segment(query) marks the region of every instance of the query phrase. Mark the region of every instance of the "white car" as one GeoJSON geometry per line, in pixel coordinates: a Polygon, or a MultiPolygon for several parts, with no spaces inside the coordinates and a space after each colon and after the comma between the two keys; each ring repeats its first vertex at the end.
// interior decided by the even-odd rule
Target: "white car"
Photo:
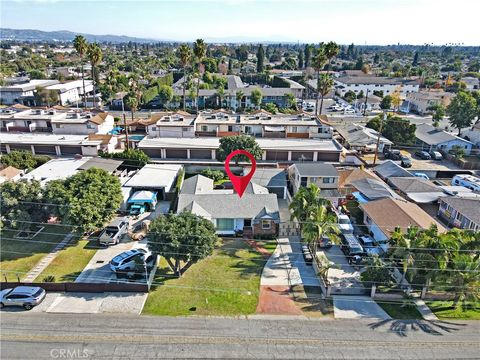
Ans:
{"type": "Polygon", "coordinates": [[[338,226],[341,232],[344,233],[353,233],[353,225],[351,224],[350,219],[347,215],[341,214],[342,215],[338,215],[338,226]]]}
{"type": "Polygon", "coordinates": [[[0,293],[0,308],[3,308],[5,306],[20,306],[27,310],[29,310],[43,301],[46,295],[45,289],[38,287],[23,286],[19,286],[12,289],[11,288],[2,290],[0,293]]]}
{"type": "Polygon", "coordinates": [[[139,264],[147,264],[153,260],[154,256],[150,251],[143,249],[139,248],[126,251],[114,257],[110,262],[110,268],[114,273],[121,272],[125,272],[134,271],[139,264]]]}
{"type": "Polygon", "coordinates": [[[344,112],[344,114],[355,114],[355,110],[353,109],[345,109],[344,112]]]}

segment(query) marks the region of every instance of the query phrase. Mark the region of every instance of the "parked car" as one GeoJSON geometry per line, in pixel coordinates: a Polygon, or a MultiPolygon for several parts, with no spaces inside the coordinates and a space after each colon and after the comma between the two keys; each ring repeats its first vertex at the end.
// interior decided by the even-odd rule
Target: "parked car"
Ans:
{"type": "Polygon", "coordinates": [[[360,243],[365,251],[366,255],[371,256],[375,255],[380,256],[383,252],[383,250],[375,245],[375,240],[371,237],[367,235],[363,235],[358,238],[360,243]]]}
{"type": "Polygon", "coordinates": [[[140,248],[126,251],[114,257],[110,262],[110,269],[116,273],[121,272],[125,272],[134,271],[140,265],[149,265],[156,258],[150,251],[140,248]]]}
{"type": "Polygon", "coordinates": [[[338,216],[338,226],[341,232],[344,233],[353,233],[353,226],[351,223],[350,219],[347,215],[341,214],[339,215],[338,216]]]}
{"type": "Polygon", "coordinates": [[[344,112],[344,114],[355,114],[355,110],[353,109],[345,109],[344,112]]]}
{"type": "Polygon", "coordinates": [[[412,165],[411,159],[407,156],[403,155],[401,155],[401,166],[405,168],[410,168],[412,165]]]}
{"type": "Polygon", "coordinates": [[[443,160],[443,157],[441,153],[437,151],[430,151],[429,154],[432,159],[437,160],[443,160]]]}
{"type": "Polygon", "coordinates": [[[323,235],[320,240],[319,245],[321,248],[325,248],[327,249],[332,247],[332,243],[330,238],[328,236],[324,235],[323,235]]]}
{"type": "Polygon", "coordinates": [[[431,160],[431,157],[427,151],[417,151],[416,153],[415,151],[415,156],[419,157],[420,159],[427,160],[431,160]]]}
{"type": "Polygon", "coordinates": [[[119,243],[123,235],[125,235],[128,231],[129,221],[128,217],[118,217],[113,220],[109,224],[100,235],[99,240],[100,245],[106,246],[110,245],[114,245],[119,243]]]}
{"type": "Polygon", "coordinates": [[[430,180],[430,178],[425,173],[421,173],[417,172],[412,174],[416,177],[422,178],[426,180],[430,180]]]}
{"type": "Polygon", "coordinates": [[[46,291],[42,288],[38,287],[23,286],[19,286],[14,288],[5,289],[0,292],[0,308],[3,308],[5,306],[20,306],[27,310],[29,310],[38,305],[43,301],[46,295],[46,291]]]}
{"type": "Polygon", "coordinates": [[[401,150],[397,150],[393,149],[392,150],[388,150],[385,154],[385,156],[387,159],[396,160],[400,160],[402,155],[400,151],[401,150]]]}
{"type": "Polygon", "coordinates": [[[341,249],[346,256],[349,263],[358,265],[361,261],[361,257],[365,252],[363,248],[354,234],[346,233],[342,233],[340,237],[342,242],[341,249]]]}

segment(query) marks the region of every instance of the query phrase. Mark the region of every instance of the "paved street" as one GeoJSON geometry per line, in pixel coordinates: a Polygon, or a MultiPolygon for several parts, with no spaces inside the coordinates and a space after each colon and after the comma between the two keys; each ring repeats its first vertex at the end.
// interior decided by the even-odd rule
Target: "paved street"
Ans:
{"type": "Polygon", "coordinates": [[[184,318],[88,314],[80,315],[23,312],[2,314],[1,321],[2,330],[1,359],[51,359],[58,355],[60,350],[78,354],[72,358],[103,359],[203,358],[272,359],[354,359],[478,359],[479,349],[479,322],[454,321],[450,322],[436,322],[401,320],[372,321],[360,320],[264,320],[196,317],[184,318]]]}
{"type": "Polygon", "coordinates": [[[362,319],[360,318],[387,320],[392,318],[373,300],[368,296],[334,295],[333,297],[334,315],[336,319],[362,319]]]}

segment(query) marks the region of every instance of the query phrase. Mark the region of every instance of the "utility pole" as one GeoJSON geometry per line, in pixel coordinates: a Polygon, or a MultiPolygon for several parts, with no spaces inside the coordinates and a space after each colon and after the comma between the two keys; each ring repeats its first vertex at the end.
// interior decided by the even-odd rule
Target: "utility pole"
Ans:
{"type": "Polygon", "coordinates": [[[364,107],[363,116],[366,116],[366,112],[368,97],[369,89],[367,89],[365,98],[364,107]]]}
{"type": "Polygon", "coordinates": [[[126,120],[126,116],[124,108],[124,97],[122,97],[122,109],[123,121],[123,125],[125,129],[126,143],[126,149],[129,150],[129,145],[128,132],[128,128],[126,120]]]}
{"type": "Polygon", "coordinates": [[[383,118],[380,123],[380,126],[378,132],[377,140],[375,150],[375,154],[374,156],[373,167],[374,165],[375,167],[378,154],[378,150],[379,146],[381,133],[383,126],[384,120],[385,122],[387,117],[387,113],[385,110],[383,117],[383,118]]]}

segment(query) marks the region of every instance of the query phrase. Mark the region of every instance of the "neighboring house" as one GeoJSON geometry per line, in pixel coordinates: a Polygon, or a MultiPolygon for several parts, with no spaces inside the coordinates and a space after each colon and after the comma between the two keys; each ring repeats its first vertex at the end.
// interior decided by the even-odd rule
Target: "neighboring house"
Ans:
{"type": "Polygon", "coordinates": [[[35,154],[41,154],[61,156],[63,155],[72,156],[78,154],[88,156],[97,156],[102,144],[102,140],[93,140],[85,135],[65,135],[26,133],[4,133],[0,132],[0,147],[1,153],[9,153],[13,150],[22,150],[29,151],[35,154]]]}
{"type": "Polygon", "coordinates": [[[473,143],[452,134],[428,124],[421,124],[416,127],[415,135],[416,139],[416,145],[421,146],[425,150],[429,151],[436,150],[440,150],[447,152],[455,146],[458,146],[464,150],[466,155],[470,154],[473,144],[473,143]]]}
{"type": "Polygon", "coordinates": [[[390,95],[397,91],[398,91],[403,98],[410,92],[418,92],[420,81],[417,79],[391,78],[387,77],[365,76],[341,76],[334,79],[336,91],[343,97],[348,91],[352,91],[357,94],[361,92],[365,93],[373,94],[373,91],[383,91],[383,95],[390,95]]]}
{"type": "Polygon", "coordinates": [[[470,141],[476,145],[478,147],[480,147],[480,120],[476,120],[478,121],[470,128],[462,130],[462,137],[470,141]]]}
{"type": "Polygon", "coordinates": [[[379,177],[369,170],[361,168],[344,168],[338,169],[339,177],[339,191],[344,195],[348,195],[352,193],[357,190],[352,184],[354,181],[366,179],[381,180],[379,177]]]}
{"type": "Polygon", "coordinates": [[[174,137],[183,138],[185,137],[190,138],[195,137],[195,129],[194,125],[196,116],[183,111],[178,111],[176,112],[166,112],[154,113],[147,119],[142,119],[138,121],[138,123],[145,126],[147,135],[151,137],[174,137]]]}
{"type": "MultiPolygon", "coordinates": [[[[334,140],[328,139],[283,139],[257,138],[256,141],[263,151],[262,161],[281,163],[289,163],[302,160],[307,161],[320,161],[339,162],[343,147],[339,143],[334,140]]],[[[136,146],[152,158],[169,159],[215,160],[220,142],[220,137],[171,138],[166,137],[158,138],[145,137],[136,146]]]]}
{"type": "Polygon", "coordinates": [[[21,104],[32,106],[35,105],[35,93],[38,88],[44,88],[51,85],[57,84],[60,82],[57,80],[31,80],[27,78],[16,78],[12,79],[6,79],[7,85],[0,87],[0,104],[6,105],[21,104]]]}
{"type": "Polygon", "coordinates": [[[463,77],[459,80],[464,83],[465,83],[466,87],[467,90],[472,91],[480,89],[480,79],[475,77],[463,77]]]}
{"type": "MultiPolygon", "coordinates": [[[[264,187],[268,189],[270,193],[276,194],[278,198],[285,199],[287,198],[287,173],[285,169],[271,168],[257,168],[251,179],[251,182],[264,187]]],[[[252,168],[244,168],[244,175],[248,174],[252,168]]]]}
{"type": "Polygon", "coordinates": [[[418,92],[412,92],[407,94],[406,99],[407,105],[406,103],[407,112],[412,111],[416,112],[422,115],[431,112],[430,107],[440,105],[447,107],[455,96],[455,94],[453,93],[446,92],[442,90],[425,90],[418,92]]]}
{"type": "Polygon", "coordinates": [[[180,172],[183,168],[183,165],[175,164],[148,164],[139,170],[129,179],[123,183],[124,187],[129,188],[133,191],[147,190],[157,192],[157,200],[172,200],[175,195],[177,178],[180,172]]]}
{"type": "MultiPolygon", "coordinates": [[[[354,123],[342,126],[336,126],[335,129],[339,135],[337,138],[341,144],[342,144],[348,149],[356,150],[362,152],[373,152],[375,151],[378,139],[378,132],[370,128],[354,123]]],[[[380,136],[378,151],[382,153],[385,147],[389,147],[394,143],[384,137],[380,136]]]]}
{"type": "Polygon", "coordinates": [[[218,111],[204,112],[200,113],[195,121],[195,134],[198,136],[216,136],[218,137],[245,134],[265,138],[318,138],[327,139],[332,138],[332,128],[329,123],[322,119],[307,113],[300,112],[295,114],[272,114],[264,110],[260,110],[256,111],[251,114],[237,114],[223,110],[216,110],[218,111]]]}
{"type": "Polygon", "coordinates": [[[178,200],[177,213],[188,211],[210,220],[216,227],[218,235],[233,235],[240,232],[245,236],[277,236],[280,219],[277,196],[268,192],[266,188],[251,182],[241,198],[232,190],[214,190],[214,180],[200,175],[196,175],[184,181],[178,200]]]}
{"type": "Polygon", "coordinates": [[[61,114],[64,116],[51,118],[52,129],[54,134],[69,134],[73,135],[94,134],[108,134],[114,129],[114,117],[107,113],[96,113],[96,114],[87,112],[83,113],[77,112],[68,112],[61,114]]]}
{"type": "Polygon", "coordinates": [[[115,174],[118,173],[118,168],[122,165],[123,161],[119,160],[102,158],[100,157],[94,157],[89,159],[84,163],[78,167],[78,170],[87,170],[93,168],[93,167],[102,169],[111,174],[115,174]]]}
{"type": "Polygon", "coordinates": [[[364,213],[364,223],[367,227],[370,233],[376,241],[387,241],[398,226],[404,234],[410,226],[416,226],[423,229],[427,229],[433,224],[437,225],[439,232],[444,232],[445,228],[435,220],[427,213],[414,203],[403,200],[388,197],[359,205],[364,213]]]}
{"type": "Polygon", "coordinates": [[[105,134],[89,134],[87,139],[95,141],[100,140],[101,142],[99,148],[100,151],[108,153],[114,152],[115,150],[119,145],[119,138],[116,136],[105,134]]]}
{"type": "Polygon", "coordinates": [[[377,166],[374,169],[375,173],[384,181],[388,181],[389,178],[394,177],[413,177],[414,175],[408,171],[403,168],[392,160],[388,160],[377,166]]]}
{"type": "Polygon", "coordinates": [[[24,173],[24,171],[16,168],[12,166],[7,166],[7,167],[0,170],[0,184],[3,183],[7,181],[15,181],[21,178],[21,177],[24,173]]]}
{"type": "MultiPolygon", "coordinates": [[[[73,81],[67,82],[59,84],[50,85],[45,87],[42,91],[48,91],[55,92],[57,95],[61,106],[66,106],[83,102],[83,80],[75,80],[73,81]]],[[[93,80],[85,80],[85,94],[90,95],[93,91],[93,80]]]]}
{"type": "Polygon", "coordinates": [[[363,97],[359,98],[356,102],[358,111],[362,112],[362,114],[365,110],[366,112],[375,111],[381,110],[380,103],[381,105],[382,98],[373,94],[369,92],[368,97],[363,97]]]}
{"type": "Polygon", "coordinates": [[[386,185],[383,181],[369,178],[360,179],[352,181],[351,185],[356,191],[352,192],[352,194],[356,199],[360,203],[366,203],[375,200],[388,197],[393,198],[400,198],[395,192],[386,185]]]}
{"type": "Polygon", "coordinates": [[[88,157],[84,157],[82,158],[65,158],[53,159],[42,165],[32,170],[23,176],[22,179],[31,180],[36,180],[40,182],[42,186],[46,185],[49,182],[55,180],[63,180],[75,174],[80,171],[79,168],[86,163],[92,158],[88,157]]]}
{"type": "Polygon", "coordinates": [[[438,212],[438,216],[449,225],[462,229],[467,229],[475,231],[480,231],[480,198],[469,198],[447,197],[442,197],[439,202],[440,204],[438,212]]]}

